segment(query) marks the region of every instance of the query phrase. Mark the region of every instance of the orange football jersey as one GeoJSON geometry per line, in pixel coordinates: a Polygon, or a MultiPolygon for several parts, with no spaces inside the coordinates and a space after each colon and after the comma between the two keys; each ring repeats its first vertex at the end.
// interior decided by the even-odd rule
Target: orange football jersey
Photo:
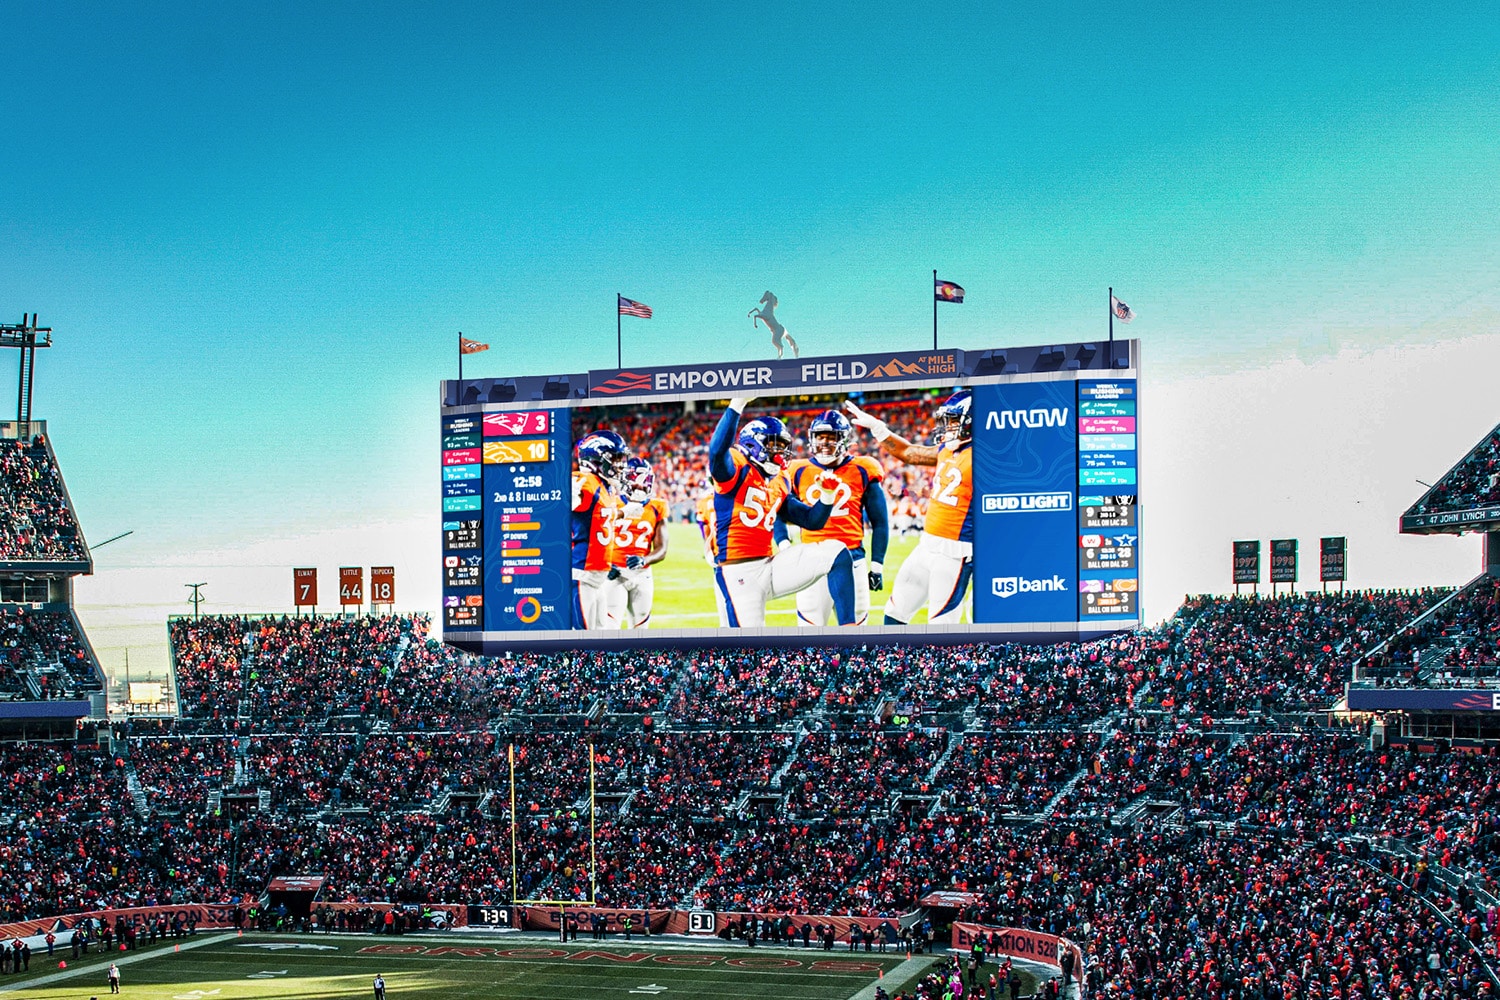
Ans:
{"type": "Polygon", "coordinates": [[[973,489],[972,478],[972,450],[969,442],[964,442],[956,446],[944,445],[939,452],[931,486],[931,491],[925,517],[925,531],[938,537],[965,542],[973,541],[971,506],[973,489]]]}
{"type": "Polygon", "coordinates": [[[792,493],[807,504],[822,502],[831,504],[833,508],[824,529],[802,529],[801,537],[804,542],[815,542],[830,539],[838,540],[851,549],[862,548],[865,532],[863,505],[866,488],[877,488],[884,472],[879,462],[867,456],[850,456],[833,468],[822,466],[809,459],[800,459],[790,464],[784,474],[789,481],[792,493]]]}
{"type": "Polygon", "coordinates": [[[572,568],[584,570],[608,570],[618,504],[617,499],[595,473],[579,470],[572,474],[572,516],[571,533],[572,568]]]}
{"type": "Polygon", "coordinates": [[[783,472],[771,479],[755,464],[749,461],[737,447],[729,452],[736,473],[728,482],[714,482],[715,560],[721,564],[770,557],[774,550],[773,531],[779,507],[787,494],[788,486],[783,472]]]}
{"type": "Polygon", "coordinates": [[[644,506],[640,514],[633,517],[627,516],[628,504],[622,503],[614,520],[611,565],[624,566],[629,556],[634,555],[644,557],[651,552],[656,534],[667,519],[668,513],[665,500],[660,497],[652,497],[644,506]]]}

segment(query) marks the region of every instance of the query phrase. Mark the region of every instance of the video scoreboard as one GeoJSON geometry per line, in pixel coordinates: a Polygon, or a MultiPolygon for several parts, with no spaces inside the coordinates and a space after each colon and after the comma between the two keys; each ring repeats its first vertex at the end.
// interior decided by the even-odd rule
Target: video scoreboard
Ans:
{"type": "MultiPolygon", "coordinates": [[[[1073,639],[1131,628],[1141,617],[1140,391],[1137,341],[976,351],[956,350],[581,373],[541,378],[444,382],[441,426],[443,627],[448,641],[489,652],[525,646],[626,648],[643,643],[797,645],[894,642],[919,632],[925,641],[1073,639]],[[866,432],[855,427],[850,454],[875,458],[886,471],[879,483],[895,525],[914,519],[891,543],[882,592],[869,595],[869,611],[854,633],[831,618],[809,625],[794,595],[769,593],[765,621],[735,621],[743,597],[725,577],[739,562],[713,552],[726,518],[756,519],[721,496],[708,471],[714,432],[734,396],[753,396],[738,425],[762,416],[782,419],[795,438],[788,459],[811,461],[807,429],[813,416],[851,401],[902,428],[913,442],[970,454],[944,466],[947,483],[933,467],[905,466],[866,432]],[[618,479],[592,493],[574,454],[578,441],[601,429],[620,433],[628,452],[653,466],[661,515],[647,515],[618,479]],[[885,625],[886,604],[902,573],[928,572],[929,550],[950,553],[954,591],[939,625],[932,602],[911,622],[885,625]],[[936,435],[935,408],[960,388],[971,393],[972,438],[942,445],[936,435]],[[657,530],[676,533],[662,560],[643,572],[625,556],[633,537],[657,530]],[[923,514],[950,503],[963,523],[956,539],[928,541],[923,514]],[[643,621],[635,610],[642,577],[654,581],[654,598],[643,621]],[[612,619],[590,612],[595,595],[612,619]]],[[[876,528],[866,512],[863,541],[849,543],[856,561],[870,558],[876,528]]],[[[779,530],[779,547],[804,541],[799,528],[779,530]]],[[[760,525],[771,532],[774,509],[760,525]]],[[[824,577],[805,588],[830,587],[824,577]]]]}

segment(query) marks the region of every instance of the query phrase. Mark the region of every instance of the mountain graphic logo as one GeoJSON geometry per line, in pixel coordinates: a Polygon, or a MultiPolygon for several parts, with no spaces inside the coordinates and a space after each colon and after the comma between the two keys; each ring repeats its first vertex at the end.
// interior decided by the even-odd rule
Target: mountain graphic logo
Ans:
{"type": "Polygon", "coordinates": [[[920,365],[902,362],[898,359],[893,358],[885,364],[876,367],[869,372],[867,376],[873,378],[896,377],[908,375],[926,375],[926,369],[920,365]]]}
{"type": "Polygon", "coordinates": [[[612,395],[629,392],[646,391],[652,389],[652,378],[650,374],[639,374],[626,371],[622,371],[615,376],[592,388],[593,393],[612,395]]]}

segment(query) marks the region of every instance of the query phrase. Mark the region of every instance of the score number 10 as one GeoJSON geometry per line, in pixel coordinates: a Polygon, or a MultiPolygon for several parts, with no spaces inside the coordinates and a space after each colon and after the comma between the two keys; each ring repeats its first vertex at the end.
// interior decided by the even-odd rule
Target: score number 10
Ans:
{"type": "Polygon", "coordinates": [[[488,464],[522,463],[531,462],[547,462],[551,459],[549,439],[536,439],[534,440],[495,440],[485,441],[483,445],[483,463],[488,464]]]}

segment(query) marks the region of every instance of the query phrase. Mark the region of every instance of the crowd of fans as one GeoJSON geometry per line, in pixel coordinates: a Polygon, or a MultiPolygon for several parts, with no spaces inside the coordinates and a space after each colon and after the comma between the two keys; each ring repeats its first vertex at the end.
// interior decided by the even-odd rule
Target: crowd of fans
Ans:
{"type": "Polygon", "coordinates": [[[1486,577],[1478,580],[1442,604],[1419,623],[1402,628],[1369,655],[1361,665],[1364,677],[1379,683],[1398,683],[1406,686],[1444,682],[1454,679],[1493,683],[1500,670],[1500,581],[1486,577]]]}
{"type": "Polygon", "coordinates": [[[61,474],[43,438],[39,435],[28,441],[0,439],[0,509],[6,513],[0,520],[0,561],[81,561],[88,558],[87,550],[65,491],[61,474]]]}
{"type": "Polygon", "coordinates": [[[109,903],[221,899],[261,887],[271,875],[325,872],[329,901],[499,902],[513,898],[594,898],[603,905],[897,916],[937,889],[975,893],[967,918],[1064,934],[1084,947],[1091,984],[1106,997],[1442,998],[1480,995],[1474,946],[1493,957],[1500,918],[1476,893],[1500,888],[1500,757],[1372,745],[1367,735],[1286,723],[1287,715],[1331,708],[1352,663],[1384,657],[1391,665],[1437,638],[1465,637],[1464,649],[1494,641],[1494,588],[1463,593],[1413,635],[1397,634],[1446,591],[1192,600],[1165,626],[1091,643],[1035,647],[996,644],[950,648],[523,654],[488,660],[434,644],[420,616],[333,620],[213,618],[172,623],[183,720],[132,735],[122,756],[79,746],[15,745],[0,755],[13,792],[0,812],[0,863],[23,876],[0,891],[2,915],[31,916],[109,903]],[[1432,871],[1473,880],[1451,897],[1432,871]],[[1398,845],[1416,861],[1399,863],[1369,847],[1398,845]]]}
{"type": "Polygon", "coordinates": [[[1413,513],[1424,514],[1466,510],[1500,504],[1500,428],[1496,428],[1456,467],[1435,485],[1413,508],[1413,513]]]}
{"type": "Polygon", "coordinates": [[[34,610],[26,606],[0,606],[0,696],[23,700],[69,697],[102,689],[103,681],[87,652],[78,623],[70,611],[34,610]]]}

